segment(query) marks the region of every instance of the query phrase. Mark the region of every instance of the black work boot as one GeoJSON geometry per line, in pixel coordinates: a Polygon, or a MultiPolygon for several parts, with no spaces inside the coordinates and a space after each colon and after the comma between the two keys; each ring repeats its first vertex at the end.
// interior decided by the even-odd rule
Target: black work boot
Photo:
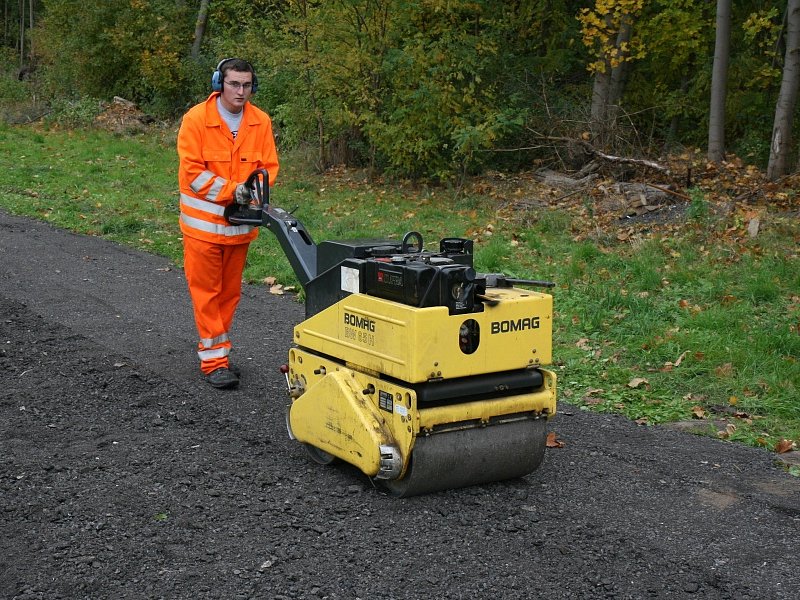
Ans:
{"type": "Polygon", "coordinates": [[[220,367],[209,374],[205,376],[206,381],[212,386],[219,389],[228,389],[238,386],[239,382],[239,377],[229,369],[224,367],[220,367]]]}

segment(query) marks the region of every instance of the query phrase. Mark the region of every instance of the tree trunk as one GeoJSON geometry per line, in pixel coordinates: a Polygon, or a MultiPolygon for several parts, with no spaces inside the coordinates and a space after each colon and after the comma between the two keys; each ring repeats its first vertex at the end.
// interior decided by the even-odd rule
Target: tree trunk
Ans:
{"type": "MultiPolygon", "coordinates": [[[[632,28],[630,15],[624,15],[620,23],[615,42],[616,56],[613,64],[610,56],[606,56],[604,60],[604,72],[596,71],[594,80],[591,112],[592,130],[595,134],[594,139],[603,147],[609,140],[610,133],[614,130],[619,112],[619,103],[623,93],[627,64],[627,47],[630,40],[632,28]]],[[[613,26],[613,18],[610,13],[605,16],[606,23],[609,28],[613,26]]]]}
{"type": "Polygon", "coordinates": [[[29,66],[32,66],[34,61],[34,39],[33,35],[34,21],[34,4],[35,0],[30,0],[29,13],[29,66]]]}
{"type": "MultiPolygon", "coordinates": [[[[592,94],[591,111],[591,128],[595,142],[600,146],[604,146],[607,138],[608,99],[611,87],[611,64],[607,57],[603,59],[603,70],[598,69],[595,71],[592,94]]],[[[607,27],[611,27],[612,23],[612,16],[609,12],[605,17],[607,27]]]]}
{"type": "Polygon", "coordinates": [[[731,9],[731,0],[717,0],[715,53],[713,63],[709,120],[708,151],[708,160],[719,163],[724,157],[725,143],[725,109],[728,65],[730,50],[731,9]]]}
{"type": "Polygon", "coordinates": [[[773,181],[786,174],[789,170],[789,160],[790,156],[793,119],[800,81],[800,0],[788,0],[787,13],[787,31],[785,57],[781,87],[776,105],[774,122],[767,173],[767,178],[773,181]]]}
{"type": "Polygon", "coordinates": [[[25,38],[24,34],[25,24],[25,0],[20,0],[19,37],[19,66],[20,72],[24,67],[24,42],[25,38]]]}
{"type": "Polygon", "coordinates": [[[616,46],[620,53],[619,57],[620,61],[618,65],[612,67],[609,86],[609,91],[607,101],[607,118],[609,130],[613,131],[616,127],[616,123],[620,110],[620,104],[624,87],[628,64],[627,58],[628,54],[623,48],[627,48],[630,41],[632,28],[631,23],[626,20],[621,23],[617,37],[616,46]]]}
{"type": "Polygon", "coordinates": [[[207,24],[209,0],[201,0],[200,6],[198,12],[195,29],[194,40],[191,51],[191,56],[195,61],[199,58],[201,46],[207,24]]]}

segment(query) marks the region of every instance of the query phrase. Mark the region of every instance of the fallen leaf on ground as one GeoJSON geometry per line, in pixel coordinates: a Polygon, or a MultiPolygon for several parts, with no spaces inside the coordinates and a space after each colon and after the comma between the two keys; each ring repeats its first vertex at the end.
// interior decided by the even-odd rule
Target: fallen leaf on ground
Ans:
{"type": "Polygon", "coordinates": [[[787,439],[783,439],[775,445],[775,452],[781,454],[788,452],[793,450],[795,445],[793,441],[787,439]]]}
{"type": "Polygon", "coordinates": [[[556,432],[551,432],[547,434],[546,446],[549,448],[561,448],[565,446],[564,442],[556,438],[556,432]]]}
{"type": "Polygon", "coordinates": [[[582,399],[586,404],[591,405],[595,405],[600,404],[604,401],[602,399],[596,396],[601,394],[605,391],[603,389],[595,388],[591,388],[587,390],[582,399]]]}
{"type": "Polygon", "coordinates": [[[645,378],[634,378],[626,385],[629,387],[634,389],[639,387],[640,385],[645,384],[649,384],[649,381],[645,378]]]}
{"type": "Polygon", "coordinates": [[[276,278],[272,276],[267,276],[269,277],[264,278],[263,282],[265,285],[272,286],[277,282],[276,278]]]}
{"type": "Polygon", "coordinates": [[[716,375],[720,377],[728,377],[732,374],[733,368],[732,363],[725,363],[715,369],[716,375]]]}
{"type": "Polygon", "coordinates": [[[697,405],[697,406],[692,407],[692,411],[694,418],[700,419],[704,419],[706,415],[706,413],[702,406],[697,405]]]}
{"type": "Polygon", "coordinates": [[[283,286],[279,284],[270,287],[270,293],[276,295],[283,295],[284,293],[283,286]]]}

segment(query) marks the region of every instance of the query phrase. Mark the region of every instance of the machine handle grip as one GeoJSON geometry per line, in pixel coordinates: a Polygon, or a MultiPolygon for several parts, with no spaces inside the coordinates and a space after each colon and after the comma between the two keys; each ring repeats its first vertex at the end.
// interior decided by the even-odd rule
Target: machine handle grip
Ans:
{"type": "Polygon", "coordinates": [[[251,205],[261,207],[265,207],[269,205],[269,175],[266,169],[255,169],[248,177],[245,183],[246,187],[250,190],[251,198],[251,205]]]}

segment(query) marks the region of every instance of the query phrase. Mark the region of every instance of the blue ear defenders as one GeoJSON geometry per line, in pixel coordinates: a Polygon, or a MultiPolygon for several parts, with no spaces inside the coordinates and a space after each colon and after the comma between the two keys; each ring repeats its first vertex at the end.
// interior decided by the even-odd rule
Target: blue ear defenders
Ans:
{"type": "MultiPolygon", "coordinates": [[[[211,86],[213,91],[217,92],[221,92],[223,88],[223,75],[221,68],[226,62],[237,59],[229,58],[225,58],[219,62],[211,78],[211,86]]],[[[249,62],[245,61],[250,67],[253,73],[253,76],[251,93],[255,94],[258,87],[258,80],[252,66],[249,62]]]]}

